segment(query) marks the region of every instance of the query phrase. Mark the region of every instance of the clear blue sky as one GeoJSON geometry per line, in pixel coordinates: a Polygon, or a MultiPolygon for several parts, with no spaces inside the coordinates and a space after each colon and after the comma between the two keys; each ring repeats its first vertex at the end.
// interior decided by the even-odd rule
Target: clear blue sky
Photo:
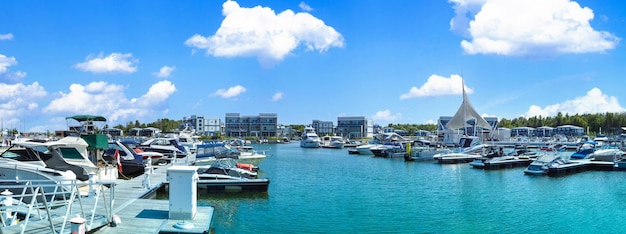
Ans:
{"type": "Polygon", "coordinates": [[[390,123],[431,124],[441,116],[453,116],[462,100],[461,75],[470,100],[479,114],[509,119],[524,116],[609,112],[623,112],[626,95],[623,75],[626,71],[626,52],[622,41],[626,34],[626,7],[623,1],[514,0],[386,1],[375,0],[241,1],[0,1],[3,18],[0,30],[0,113],[3,127],[29,131],[52,131],[66,128],[65,117],[78,114],[104,115],[112,125],[138,121],[146,123],[162,118],[177,119],[192,115],[223,119],[226,112],[250,115],[277,113],[280,124],[309,124],[313,120],[335,121],[340,116],[365,116],[382,125],[390,123]]]}

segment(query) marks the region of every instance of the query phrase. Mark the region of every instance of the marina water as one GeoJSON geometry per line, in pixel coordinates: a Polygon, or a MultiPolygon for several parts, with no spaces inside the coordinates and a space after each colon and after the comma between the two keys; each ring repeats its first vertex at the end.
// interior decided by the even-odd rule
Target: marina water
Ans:
{"type": "Polygon", "coordinates": [[[300,148],[298,143],[271,145],[253,145],[257,151],[264,151],[269,155],[260,165],[260,177],[270,178],[271,182],[267,193],[207,193],[203,189],[198,200],[200,206],[210,205],[216,207],[211,228],[214,233],[626,233],[626,225],[620,221],[626,216],[626,172],[616,171],[588,171],[561,177],[533,176],[524,175],[523,168],[486,171],[472,168],[467,164],[439,165],[435,161],[419,162],[405,162],[401,159],[376,158],[369,156],[348,154],[347,150],[300,148]]]}

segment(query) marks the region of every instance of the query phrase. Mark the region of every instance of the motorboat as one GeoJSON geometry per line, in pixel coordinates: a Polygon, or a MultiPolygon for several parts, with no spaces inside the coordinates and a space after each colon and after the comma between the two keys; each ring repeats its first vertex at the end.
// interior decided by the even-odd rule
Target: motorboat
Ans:
{"type": "Polygon", "coordinates": [[[401,157],[405,157],[406,153],[406,150],[402,142],[388,142],[378,146],[370,148],[370,150],[374,155],[376,157],[384,157],[388,158],[401,157]]]}
{"type": "Polygon", "coordinates": [[[143,174],[146,166],[143,161],[143,157],[127,146],[123,144],[119,141],[110,141],[108,149],[104,150],[103,159],[108,163],[113,165],[117,164],[119,173],[125,176],[137,176],[143,174]]]}
{"type": "Polygon", "coordinates": [[[63,198],[71,189],[72,184],[75,183],[77,178],[73,171],[69,170],[64,171],[48,168],[42,165],[24,162],[9,158],[4,156],[0,158],[0,191],[8,190],[13,194],[26,194],[21,198],[21,202],[28,203],[32,201],[33,196],[36,196],[36,200],[40,202],[44,201],[43,196],[36,194],[44,194],[48,201],[57,198],[63,198]],[[43,190],[34,195],[31,189],[35,186],[39,186],[43,190]]]}
{"type": "Polygon", "coordinates": [[[327,148],[339,149],[343,149],[345,147],[346,141],[340,136],[324,136],[322,140],[322,147],[327,148]]]}
{"type": "Polygon", "coordinates": [[[625,152],[618,148],[604,148],[596,150],[594,152],[588,155],[588,159],[589,158],[593,161],[612,162],[616,162],[621,160],[626,153],[626,152],[625,152]]]}
{"type": "Polygon", "coordinates": [[[547,152],[542,155],[537,157],[536,160],[532,161],[524,171],[525,174],[530,175],[547,175],[549,170],[551,166],[554,166],[570,161],[570,158],[561,154],[558,152],[547,152]]]}
{"type": "Polygon", "coordinates": [[[374,155],[372,151],[371,152],[371,148],[376,147],[382,145],[375,143],[371,142],[368,144],[360,145],[355,148],[358,153],[358,154],[363,155],[374,155]]]}
{"type": "Polygon", "coordinates": [[[417,140],[409,144],[407,148],[407,153],[405,157],[405,161],[422,161],[433,160],[435,155],[441,155],[452,152],[452,150],[445,148],[441,148],[431,145],[431,142],[427,140],[417,140]]]}
{"type": "Polygon", "coordinates": [[[597,142],[593,141],[589,141],[581,144],[577,149],[570,157],[573,159],[582,159],[587,157],[587,156],[595,151],[598,144],[597,142]]]}
{"type": "Polygon", "coordinates": [[[196,149],[195,158],[193,163],[197,165],[205,165],[209,164],[218,159],[223,158],[231,158],[238,159],[240,155],[233,150],[231,145],[225,142],[219,141],[205,141],[201,144],[196,145],[196,149]]]}
{"type": "Polygon", "coordinates": [[[167,138],[152,138],[140,143],[138,147],[144,151],[151,152],[157,152],[161,153],[166,157],[172,159],[175,157],[178,158],[183,158],[187,156],[188,152],[186,148],[179,144],[178,139],[173,137],[167,138]]]}
{"type": "Polygon", "coordinates": [[[388,132],[390,133],[383,133],[375,135],[372,140],[369,141],[368,144],[362,144],[356,147],[356,152],[361,155],[374,155],[374,154],[371,149],[376,149],[376,148],[381,146],[386,143],[391,142],[407,141],[409,140],[405,138],[396,133],[392,132],[388,132]]]}
{"type": "Polygon", "coordinates": [[[451,152],[436,154],[432,157],[435,159],[441,164],[456,163],[466,163],[474,161],[474,159],[478,159],[484,157],[486,150],[490,149],[493,145],[482,144],[482,142],[478,137],[472,136],[461,137],[459,144],[460,147],[455,150],[451,152]]]}
{"type": "MultiPolygon", "coordinates": [[[[22,141],[24,142],[14,142],[12,146],[0,154],[0,157],[11,159],[24,163],[52,169],[59,171],[72,171],[75,179],[83,181],[89,180],[90,169],[90,168],[95,168],[92,163],[91,166],[84,166],[89,160],[80,155],[72,155],[76,158],[71,163],[65,158],[61,152],[60,147],[67,147],[66,143],[55,142],[22,141]],[[76,163],[80,158],[86,162],[82,164],[76,163]]],[[[65,152],[69,152],[67,148],[65,152]]]]}
{"type": "Polygon", "coordinates": [[[228,158],[216,159],[210,166],[201,166],[197,168],[198,176],[197,186],[200,188],[206,188],[207,190],[238,191],[267,191],[270,180],[266,178],[258,178],[258,174],[255,171],[237,167],[233,159],[228,158]]]}
{"type": "Polygon", "coordinates": [[[253,149],[253,147],[248,145],[243,145],[245,146],[241,146],[233,147],[232,151],[234,151],[234,153],[230,153],[237,156],[237,161],[241,163],[255,164],[256,165],[260,164],[267,156],[264,151],[260,153],[253,149]]]}
{"type": "Polygon", "coordinates": [[[151,151],[146,151],[136,146],[140,145],[138,141],[127,139],[123,139],[125,140],[119,140],[117,143],[120,147],[122,149],[126,148],[131,151],[138,155],[142,158],[143,162],[146,163],[151,162],[152,165],[156,165],[169,163],[170,159],[165,157],[165,155],[159,152],[151,151]]]}
{"type": "Polygon", "coordinates": [[[304,130],[301,137],[300,146],[304,148],[319,148],[321,144],[320,141],[319,137],[316,133],[314,128],[309,126],[306,126],[304,130]]]}

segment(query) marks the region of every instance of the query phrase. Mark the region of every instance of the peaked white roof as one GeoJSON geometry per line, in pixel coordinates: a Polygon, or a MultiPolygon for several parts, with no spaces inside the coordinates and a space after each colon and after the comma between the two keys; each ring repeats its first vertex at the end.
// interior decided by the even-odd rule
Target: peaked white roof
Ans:
{"type": "Polygon", "coordinates": [[[468,125],[467,121],[471,120],[475,120],[475,127],[480,127],[486,129],[492,129],[492,127],[483,117],[478,114],[469,101],[464,89],[464,84],[462,81],[463,89],[463,101],[456,113],[450,121],[446,124],[446,128],[454,130],[459,129],[463,129],[468,125]]]}

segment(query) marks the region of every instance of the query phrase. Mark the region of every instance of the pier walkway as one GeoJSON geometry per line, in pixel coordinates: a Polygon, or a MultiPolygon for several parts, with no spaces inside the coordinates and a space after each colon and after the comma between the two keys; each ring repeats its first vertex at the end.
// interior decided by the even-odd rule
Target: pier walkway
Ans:
{"type": "Polygon", "coordinates": [[[209,233],[214,209],[210,207],[197,207],[195,217],[190,220],[181,220],[169,219],[170,200],[149,199],[156,195],[156,190],[167,181],[167,169],[174,165],[184,165],[184,160],[178,159],[178,161],[164,166],[154,166],[149,178],[150,186],[146,186],[146,176],[142,175],[128,180],[118,180],[106,182],[98,182],[109,186],[98,186],[102,189],[97,195],[87,196],[82,195],[71,201],[65,201],[70,204],[60,204],[58,208],[50,209],[49,216],[44,208],[31,212],[34,214],[41,213],[36,217],[31,218],[29,222],[21,222],[14,226],[0,227],[0,233],[71,233],[71,219],[79,216],[85,219],[85,232],[91,233],[209,233]]]}

